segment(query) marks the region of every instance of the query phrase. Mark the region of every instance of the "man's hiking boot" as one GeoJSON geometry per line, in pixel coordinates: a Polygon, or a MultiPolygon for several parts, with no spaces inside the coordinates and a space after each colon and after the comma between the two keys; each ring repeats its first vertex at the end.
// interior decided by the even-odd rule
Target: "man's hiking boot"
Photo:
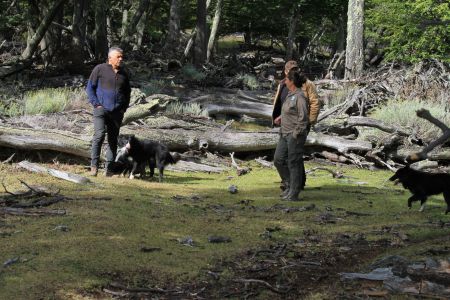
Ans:
{"type": "Polygon", "coordinates": [[[98,172],[98,168],[93,166],[91,166],[89,174],[91,176],[97,176],[98,172]]]}

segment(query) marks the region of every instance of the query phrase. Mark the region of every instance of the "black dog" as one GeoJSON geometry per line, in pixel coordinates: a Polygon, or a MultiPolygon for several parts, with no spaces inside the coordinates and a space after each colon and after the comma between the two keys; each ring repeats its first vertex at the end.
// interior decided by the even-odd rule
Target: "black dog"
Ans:
{"type": "Polygon", "coordinates": [[[443,193],[443,195],[447,205],[446,214],[450,211],[450,174],[438,173],[430,173],[414,170],[408,165],[397,170],[396,173],[388,180],[401,182],[404,188],[409,190],[413,194],[408,200],[408,207],[411,208],[412,202],[420,200],[421,202],[421,206],[420,211],[423,211],[428,196],[443,193]]]}
{"type": "MultiPolygon", "coordinates": [[[[120,176],[125,176],[128,174],[130,174],[133,168],[134,161],[128,154],[128,150],[124,145],[122,148],[118,149],[115,161],[113,165],[112,172],[115,174],[120,174],[120,176]]],[[[139,165],[136,170],[134,174],[139,174],[142,179],[145,175],[145,166],[146,166],[145,162],[139,165]]]]}
{"type": "Polygon", "coordinates": [[[134,136],[131,136],[128,142],[124,147],[126,152],[121,156],[127,156],[131,157],[133,161],[133,165],[130,174],[130,179],[134,179],[134,174],[137,172],[140,165],[144,165],[144,169],[147,162],[150,169],[150,177],[153,177],[155,167],[157,167],[159,171],[159,181],[162,182],[164,169],[166,165],[175,163],[179,160],[179,156],[173,157],[166,146],[158,142],[144,139],[140,140],[134,136]]]}

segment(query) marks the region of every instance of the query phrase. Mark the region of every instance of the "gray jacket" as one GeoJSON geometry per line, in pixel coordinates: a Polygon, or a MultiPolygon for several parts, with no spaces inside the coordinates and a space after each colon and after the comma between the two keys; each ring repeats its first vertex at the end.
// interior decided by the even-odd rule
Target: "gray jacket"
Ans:
{"type": "Polygon", "coordinates": [[[287,134],[292,133],[293,137],[296,138],[300,135],[307,134],[307,128],[309,124],[309,106],[308,101],[301,89],[297,89],[297,90],[293,92],[289,92],[287,97],[283,104],[281,111],[281,134],[287,134]]]}

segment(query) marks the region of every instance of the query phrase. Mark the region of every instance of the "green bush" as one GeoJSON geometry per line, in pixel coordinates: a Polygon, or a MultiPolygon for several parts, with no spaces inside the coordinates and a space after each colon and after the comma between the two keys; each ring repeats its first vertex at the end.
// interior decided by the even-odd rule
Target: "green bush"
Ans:
{"type": "Polygon", "coordinates": [[[23,107],[20,103],[15,100],[11,100],[7,101],[2,100],[0,103],[0,116],[15,117],[23,114],[23,107]]]}
{"type": "Polygon", "coordinates": [[[47,88],[47,89],[32,91],[25,93],[24,98],[25,107],[24,112],[26,115],[45,114],[59,112],[63,111],[69,104],[74,95],[74,90],[69,88],[47,88]]]}
{"type": "Polygon", "coordinates": [[[140,89],[144,92],[146,96],[149,96],[155,94],[159,94],[167,85],[167,83],[163,80],[152,79],[140,89]]]}
{"type": "Polygon", "coordinates": [[[241,74],[243,73],[236,75],[237,80],[242,81],[243,85],[249,89],[252,90],[256,90],[260,88],[260,84],[258,80],[254,75],[248,74],[241,74]]]}
{"type": "Polygon", "coordinates": [[[201,106],[197,103],[186,103],[176,102],[172,102],[167,105],[166,111],[170,114],[175,114],[179,115],[186,114],[197,116],[208,116],[207,111],[201,108],[201,106]]]}
{"type": "Polygon", "coordinates": [[[181,70],[182,73],[185,78],[189,80],[200,81],[205,79],[207,75],[197,70],[194,66],[189,64],[189,65],[184,66],[181,70]]]}
{"type": "MultiPolygon", "coordinates": [[[[418,117],[417,118],[416,111],[423,108],[429,110],[432,115],[446,124],[450,126],[450,112],[445,110],[442,106],[437,103],[427,103],[417,100],[410,101],[402,100],[392,100],[376,109],[371,113],[370,117],[384,122],[388,124],[408,130],[425,140],[433,140],[440,136],[442,132],[434,125],[428,121],[418,117]]],[[[370,135],[380,137],[387,135],[387,133],[371,128],[360,130],[362,139],[370,135]]]]}

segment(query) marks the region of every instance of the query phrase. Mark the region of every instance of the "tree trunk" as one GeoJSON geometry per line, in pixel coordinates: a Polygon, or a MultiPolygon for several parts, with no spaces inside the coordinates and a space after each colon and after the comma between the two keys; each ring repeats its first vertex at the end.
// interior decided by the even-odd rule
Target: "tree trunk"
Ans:
{"type": "Polygon", "coordinates": [[[206,4],[206,0],[197,0],[197,12],[196,35],[194,49],[194,66],[200,67],[206,60],[206,38],[207,32],[206,19],[207,11],[206,4]]]}
{"type": "Polygon", "coordinates": [[[358,78],[362,75],[364,60],[363,40],[364,22],[364,0],[350,0],[348,4],[347,38],[346,52],[345,73],[345,79],[354,79],[358,78]]]}
{"type": "Polygon", "coordinates": [[[38,47],[40,42],[44,36],[55,17],[62,8],[66,0],[57,0],[53,6],[49,9],[49,13],[44,17],[39,26],[32,36],[27,42],[27,47],[23,52],[21,56],[23,60],[29,59],[33,56],[36,51],[38,47]]]}
{"type": "Polygon", "coordinates": [[[141,47],[144,34],[145,30],[145,27],[147,23],[149,11],[145,11],[138,23],[137,25],[136,32],[135,50],[136,50],[141,47]]]}
{"type": "Polygon", "coordinates": [[[125,0],[123,4],[122,19],[122,25],[120,35],[122,40],[125,35],[127,30],[129,19],[129,11],[132,5],[130,0],[125,0]]]}
{"type": "Polygon", "coordinates": [[[298,20],[299,16],[298,12],[300,7],[296,6],[294,10],[290,19],[289,29],[287,42],[286,53],[286,60],[288,61],[293,59],[293,52],[295,39],[298,20]]]}
{"type": "Polygon", "coordinates": [[[84,56],[83,51],[86,41],[87,18],[88,6],[89,5],[88,0],[74,0],[74,8],[72,24],[72,42],[74,47],[74,51],[70,55],[76,56],[71,59],[75,62],[82,63],[84,56]]]}
{"type": "Polygon", "coordinates": [[[106,9],[107,11],[106,3],[102,0],[96,0],[95,5],[95,55],[98,60],[102,61],[106,60],[107,56],[108,49],[107,30],[106,9]]]}
{"type": "Polygon", "coordinates": [[[137,26],[144,13],[148,10],[150,4],[150,0],[141,0],[130,22],[126,26],[124,35],[121,38],[121,45],[124,49],[125,48],[130,45],[129,44],[132,39],[133,33],[137,26]]]}
{"type": "Polygon", "coordinates": [[[168,32],[164,48],[170,53],[174,53],[178,47],[180,42],[180,0],[172,0],[170,8],[170,16],[169,23],[168,32]]]}
{"type": "MultiPolygon", "coordinates": [[[[57,26],[50,26],[44,35],[44,36],[40,42],[40,48],[42,52],[41,56],[45,64],[50,64],[56,53],[61,47],[61,43],[62,29],[57,26]]],[[[49,13],[50,5],[47,1],[42,1],[40,7],[41,5],[41,18],[43,19],[49,13]]],[[[63,7],[61,7],[54,19],[57,24],[62,24],[63,16],[63,7]]]]}
{"type": "MultiPolygon", "coordinates": [[[[126,126],[121,128],[121,134],[133,134],[140,138],[152,139],[166,144],[171,151],[185,151],[191,149],[199,149],[202,145],[207,144],[210,151],[229,152],[249,152],[275,149],[279,138],[279,132],[222,132],[218,129],[212,129],[205,131],[197,131],[182,129],[162,129],[140,128],[126,126]]],[[[28,150],[51,150],[86,158],[90,158],[91,137],[53,130],[37,130],[26,128],[15,128],[0,126],[0,146],[28,150]]],[[[366,152],[372,150],[371,142],[352,140],[347,140],[343,138],[311,132],[308,136],[305,146],[318,146],[333,149],[343,153],[353,151],[366,152]]]]}
{"type": "Polygon", "coordinates": [[[208,63],[211,59],[216,39],[216,37],[220,21],[222,8],[222,0],[217,0],[215,14],[212,26],[207,48],[207,61],[208,63]]]}

